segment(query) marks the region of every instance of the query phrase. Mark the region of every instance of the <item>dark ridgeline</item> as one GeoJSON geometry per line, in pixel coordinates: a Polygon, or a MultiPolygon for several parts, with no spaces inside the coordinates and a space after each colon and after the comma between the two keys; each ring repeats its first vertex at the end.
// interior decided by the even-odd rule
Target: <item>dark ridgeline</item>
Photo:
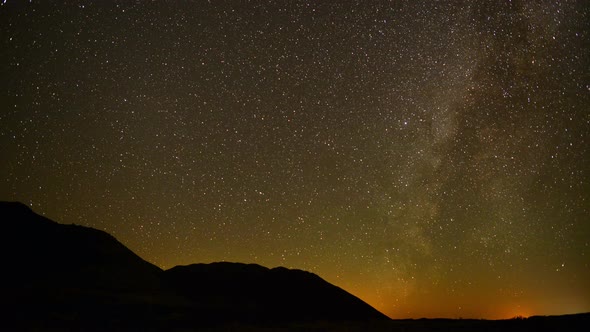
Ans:
{"type": "Polygon", "coordinates": [[[334,322],[388,320],[388,318],[356,297],[308,272],[283,268],[268,269],[262,266],[231,263],[197,264],[177,267],[164,271],[140,258],[106,232],[82,226],[59,224],[35,213],[22,203],[0,202],[0,244],[3,256],[2,309],[2,324],[24,328],[81,327],[130,327],[155,329],[177,327],[195,327],[234,324],[288,324],[298,322],[334,322]]]}
{"type": "Polygon", "coordinates": [[[59,224],[37,214],[21,203],[0,202],[0,247],[2,254],[0,331],[91,330],[101,331],[123,330],[159,331],[182,330],[262,330],[362,331],[586,331],[590,325],[590,314],[555,316],[538,316],[522,319],[491,321],[467,319],[462,320],[444,319],[391,320],[359,299],[309,272],[279,268],[269,269],[255,264],[219,263],[180,266],[164,271],[140,258],[110,235],[102,231],[82,226],[59,224]]]}
{"type": "Polygon", "coordinates": [[[271,323],[291,322],[369,320],[388,320],[388,318],[364,302],[338,287],[325,281],[315,274],[299,270],[292,270],[282,267],[270,269],[254,264],[226,263],[213,263],[211,264],[196,264],[188,266],[177,266],[165,272],[164,277],[168,284],[173,285],[178,293],[182,293],[199,306],[213,306],[212,314],[216,316],[215,320],[227,319],[250,323],[266,322],[271,323]]]}
{"type": "Polygon", "coordinates": [[[36,214],[24,204],[1,202],[0,207],[1,232],[0,239],[3,265],[2,300],[3,323],[38,328],[73,326],[104,326],[125,324],[148,318],[151,311],[156,310],[163,313],[168,308],[176,305],[176,299],[161,286],[161,269],[141,259],[110,235],[102,231],[77,225],[62,225],[36,214]]]}

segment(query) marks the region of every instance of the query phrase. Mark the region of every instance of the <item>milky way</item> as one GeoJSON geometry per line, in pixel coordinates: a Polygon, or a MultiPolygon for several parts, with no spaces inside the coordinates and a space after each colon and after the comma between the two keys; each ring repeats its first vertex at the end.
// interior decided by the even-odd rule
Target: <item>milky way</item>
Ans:
{"type": "Polygon", "coordinates": [[[505,318],[517,315],[558,314],[590,311],[590,7],[583,1],[267,1],[71,1],[67,3],[12,0],[0,5],[0,200],[19,200],[56,221],[84,225],[108,231],[145,259],[164,268],[197,262],[236,261],[309,270],[362,298],[391,317],[446,317],[505,318]]]}

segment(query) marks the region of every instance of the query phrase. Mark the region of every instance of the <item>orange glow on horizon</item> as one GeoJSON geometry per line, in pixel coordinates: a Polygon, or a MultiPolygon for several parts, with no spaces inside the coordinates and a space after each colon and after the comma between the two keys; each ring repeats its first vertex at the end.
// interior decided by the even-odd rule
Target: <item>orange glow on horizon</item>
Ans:
{"type": "Polygon", "coordinates": [[[366,284],[363,288],[347,289],[347,290],[392,319],[448,318],[453,319],[483,319],[496,320],[511,319],[519,317],[526,318],[537,315],[547,315],[539,306],[527,301],[515,301],[503,297],[483,296],[483,294],[465,294],[453,298],[441,293],[429,293],[426,299],[410,293],[396,299],[393,295],[382,290],[378,291],[366,284]]]}
{"type": "Polygon", "coordinates": [[[499,315],[496,319],[502,319],[523,318],[527,318],[536,314],[529,308],[525,306],[517,305],[508,305],[500,309],[499,315]]]}

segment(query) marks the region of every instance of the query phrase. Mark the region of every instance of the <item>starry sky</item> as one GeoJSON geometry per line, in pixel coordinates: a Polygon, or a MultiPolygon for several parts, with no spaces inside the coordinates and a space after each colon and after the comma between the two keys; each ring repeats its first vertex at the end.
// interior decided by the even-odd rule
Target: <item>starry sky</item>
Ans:
{"type": "Polygon", "coordinates": [[[0,200],[21,201],[56,221],[93,227],[109,232],[143,258],[163,268],[200,262],[231,261],[305,269],[351,292],[393,318],[445,317],[506,318],[521,315],[590,312],[590,7],[586,1],[58,1],[3,0],[0,10],[0,200]]]}

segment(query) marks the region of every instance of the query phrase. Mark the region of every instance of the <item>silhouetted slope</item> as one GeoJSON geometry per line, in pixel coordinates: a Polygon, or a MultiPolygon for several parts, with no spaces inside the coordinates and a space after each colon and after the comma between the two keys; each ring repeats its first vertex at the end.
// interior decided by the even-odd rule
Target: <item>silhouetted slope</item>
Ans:
{"type": "Polygon", "coordinates": [[[128,322],[149,317],[154,310],[161,311],[166,307],[177,302],[173,297],[167,295],[160,281],[161,269],[141,259],[110,235],[102,231],[82,226],[59,224],[36,214],[24,204],[0,202],[0,243],[3,267],[2,280],[3,311],[10,320],[44,325],[89,324],[95,325],[128,322]]]}
{"type": "Polygon", "coordinates": [[[0,202],[0,244],[2,264],[0,287],[0,330],[14,331],[75,330],[95,331],[132,330],[185,331],[198,330],[206,326],[219,330],[255,330],[257,326],[264,330],[329,330],[368,331],[586,331],[590,323],[590,314],[558,316],[537,316],[526,319],[494,321],[476,320],[391,320],[354,296],[311,273],[283,268],[269,269],[255,264],[225,263],[199,264],[180,266],[164,271],[140,258],[107,233],[87,227],[59,224],[37,214],[21,203],[0,202]]]}
{"type": "Polygon", "coordinates": [[[164,272],[165,280],[179,292],[190,298],[197,313],[206,313],[206,316],[225,321],[268,322],[333,321],[376,320],[388,318],[358,298],[311,273],[299,270],[292,270],[280,267],[272,269],[253,264],[223,263],[197,264],[186,266],[178,266],[164,272]]]}
{"type": "Polygon", "coordinates": [[[0,240],[6,256],[3,260],[10,272],[6,277],[13,278],[21,283],[26,282],[60,284],[71,286],[92,286],[104,288],[125,289],[150,288],[158,285],[158,275],[161,269],[143,260],[106,232],[86,227],[74,225],[62,225],[36,214],[28,207],[20,203],[10,203],[0,202],[1,230],[0,240]]]}
{"type": "Polygon", "coordinates": [[[199,264],[177,267],[165,271],[143,260],[106,232],[82,226],[59,224],[37,214],[21,203],[0,202],[0,245],[3,268],[0,290],[2,294],[1,313],[4,326],[16,326],[43,329],[50,327],[98,328],[123,327],[166,329],[173,327],[192,328],[207,325],[242,323],[259,324],[322,321],[346,321],[387,320],[388,318],[354,296],[308,272],[283,268],[269,269],[261,266],[232,263],[199,264]]]}

